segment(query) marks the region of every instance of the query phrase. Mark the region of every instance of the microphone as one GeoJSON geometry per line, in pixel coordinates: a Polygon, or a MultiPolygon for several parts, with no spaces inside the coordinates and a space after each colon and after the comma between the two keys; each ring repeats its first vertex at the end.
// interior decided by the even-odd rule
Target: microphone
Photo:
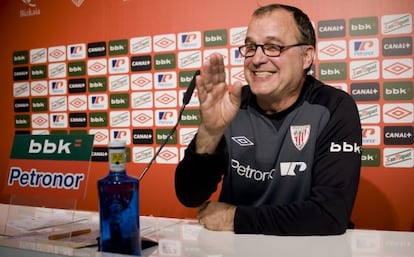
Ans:
{"type": "Polygon", "coordinates": [[[152,164],[163,148],[167,143],[170,137],[174,134],[181,119],[182,114],[186,106],[189,102],[194,91],[196,84],[196,77],[201,74],[200,70],[197,70],[193,76],[193,77],[183,97],[183,103],[179,113],[178,118],[176,123],[169,133],[165,140],[160,146],[150,161],[146,166],[141,174],[138,178],[140,182],[142,179],[148,171],[152,164]]]}
{"type": "Polygon", "coordinates": [[[197,70],[193,76],[193,77],[184,95],[183,100],[183,105],[187,105],[188,104],[190,100],[196,85],[196,77],[201,74],[200,70],[197,70]]]}

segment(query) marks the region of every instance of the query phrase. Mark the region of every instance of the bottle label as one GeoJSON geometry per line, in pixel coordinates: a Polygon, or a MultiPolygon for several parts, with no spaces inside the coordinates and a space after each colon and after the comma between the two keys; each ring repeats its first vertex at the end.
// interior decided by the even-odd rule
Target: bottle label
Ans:
{"type": "Polygon", "coordinates": [[[109,149],[109,165],[110,171],[117,172],[125,171],[125,164],[126,158],[125,153],[125,149],[109,149]]]}

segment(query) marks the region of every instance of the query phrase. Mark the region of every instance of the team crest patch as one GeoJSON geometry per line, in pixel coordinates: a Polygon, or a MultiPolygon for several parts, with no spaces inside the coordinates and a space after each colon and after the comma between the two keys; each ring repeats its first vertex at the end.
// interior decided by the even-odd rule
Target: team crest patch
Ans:
{"type": "Polygon", "coordinates": [[[311,126],[309,125],[302,125],[300,126],[291,126],[290,128],[291,138],[294,145],[299,151],[301,151],[307,143],[309,138],[311,126]]]}

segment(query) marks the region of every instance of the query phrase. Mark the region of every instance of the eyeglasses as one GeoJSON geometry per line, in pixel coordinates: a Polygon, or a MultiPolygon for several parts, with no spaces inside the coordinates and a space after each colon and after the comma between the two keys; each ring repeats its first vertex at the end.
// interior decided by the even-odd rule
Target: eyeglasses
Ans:
{"type": "Polygon", "coordinates": [[[284,46],[275,44],[247,44],[239,47],[240,54],[244,57],[252,57],[255,55],[257,48],[261,48],[263,52],[266,56],[273,57],[279,57],[282,52],[292,47],[300,46],[305,45],[309,45],[305,43],[297,43],[299,44],[288,45],[284,46]]]}

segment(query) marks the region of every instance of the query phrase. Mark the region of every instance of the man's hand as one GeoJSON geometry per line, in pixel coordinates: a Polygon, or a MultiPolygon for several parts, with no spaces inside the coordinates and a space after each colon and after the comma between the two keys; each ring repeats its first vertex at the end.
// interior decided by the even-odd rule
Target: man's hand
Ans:
{"type": "Polygon", "coordinates": [[[198,131],[196,149],[197,153],[210,153],[214,151],[226,128],[236,115],[239,110],[241,99],[241,89],[243,85],[241,82],[237,82],[230,86],[226,82],[225,68],[222,54],[215,53],[210,55],[203,65],[203,69],[201,76],[197,76],[196,83],[200,105],[201,116],[202,120],[198,131]]]}
{"type": "Polygon", "coordinates": [[[198,218],[200,224],[204,225],[207,229],[211,230],[220,231],[234,231],[234,219],[236,208],[236,206],[220,202],[207,202],[199,207],[198,218]]]}

